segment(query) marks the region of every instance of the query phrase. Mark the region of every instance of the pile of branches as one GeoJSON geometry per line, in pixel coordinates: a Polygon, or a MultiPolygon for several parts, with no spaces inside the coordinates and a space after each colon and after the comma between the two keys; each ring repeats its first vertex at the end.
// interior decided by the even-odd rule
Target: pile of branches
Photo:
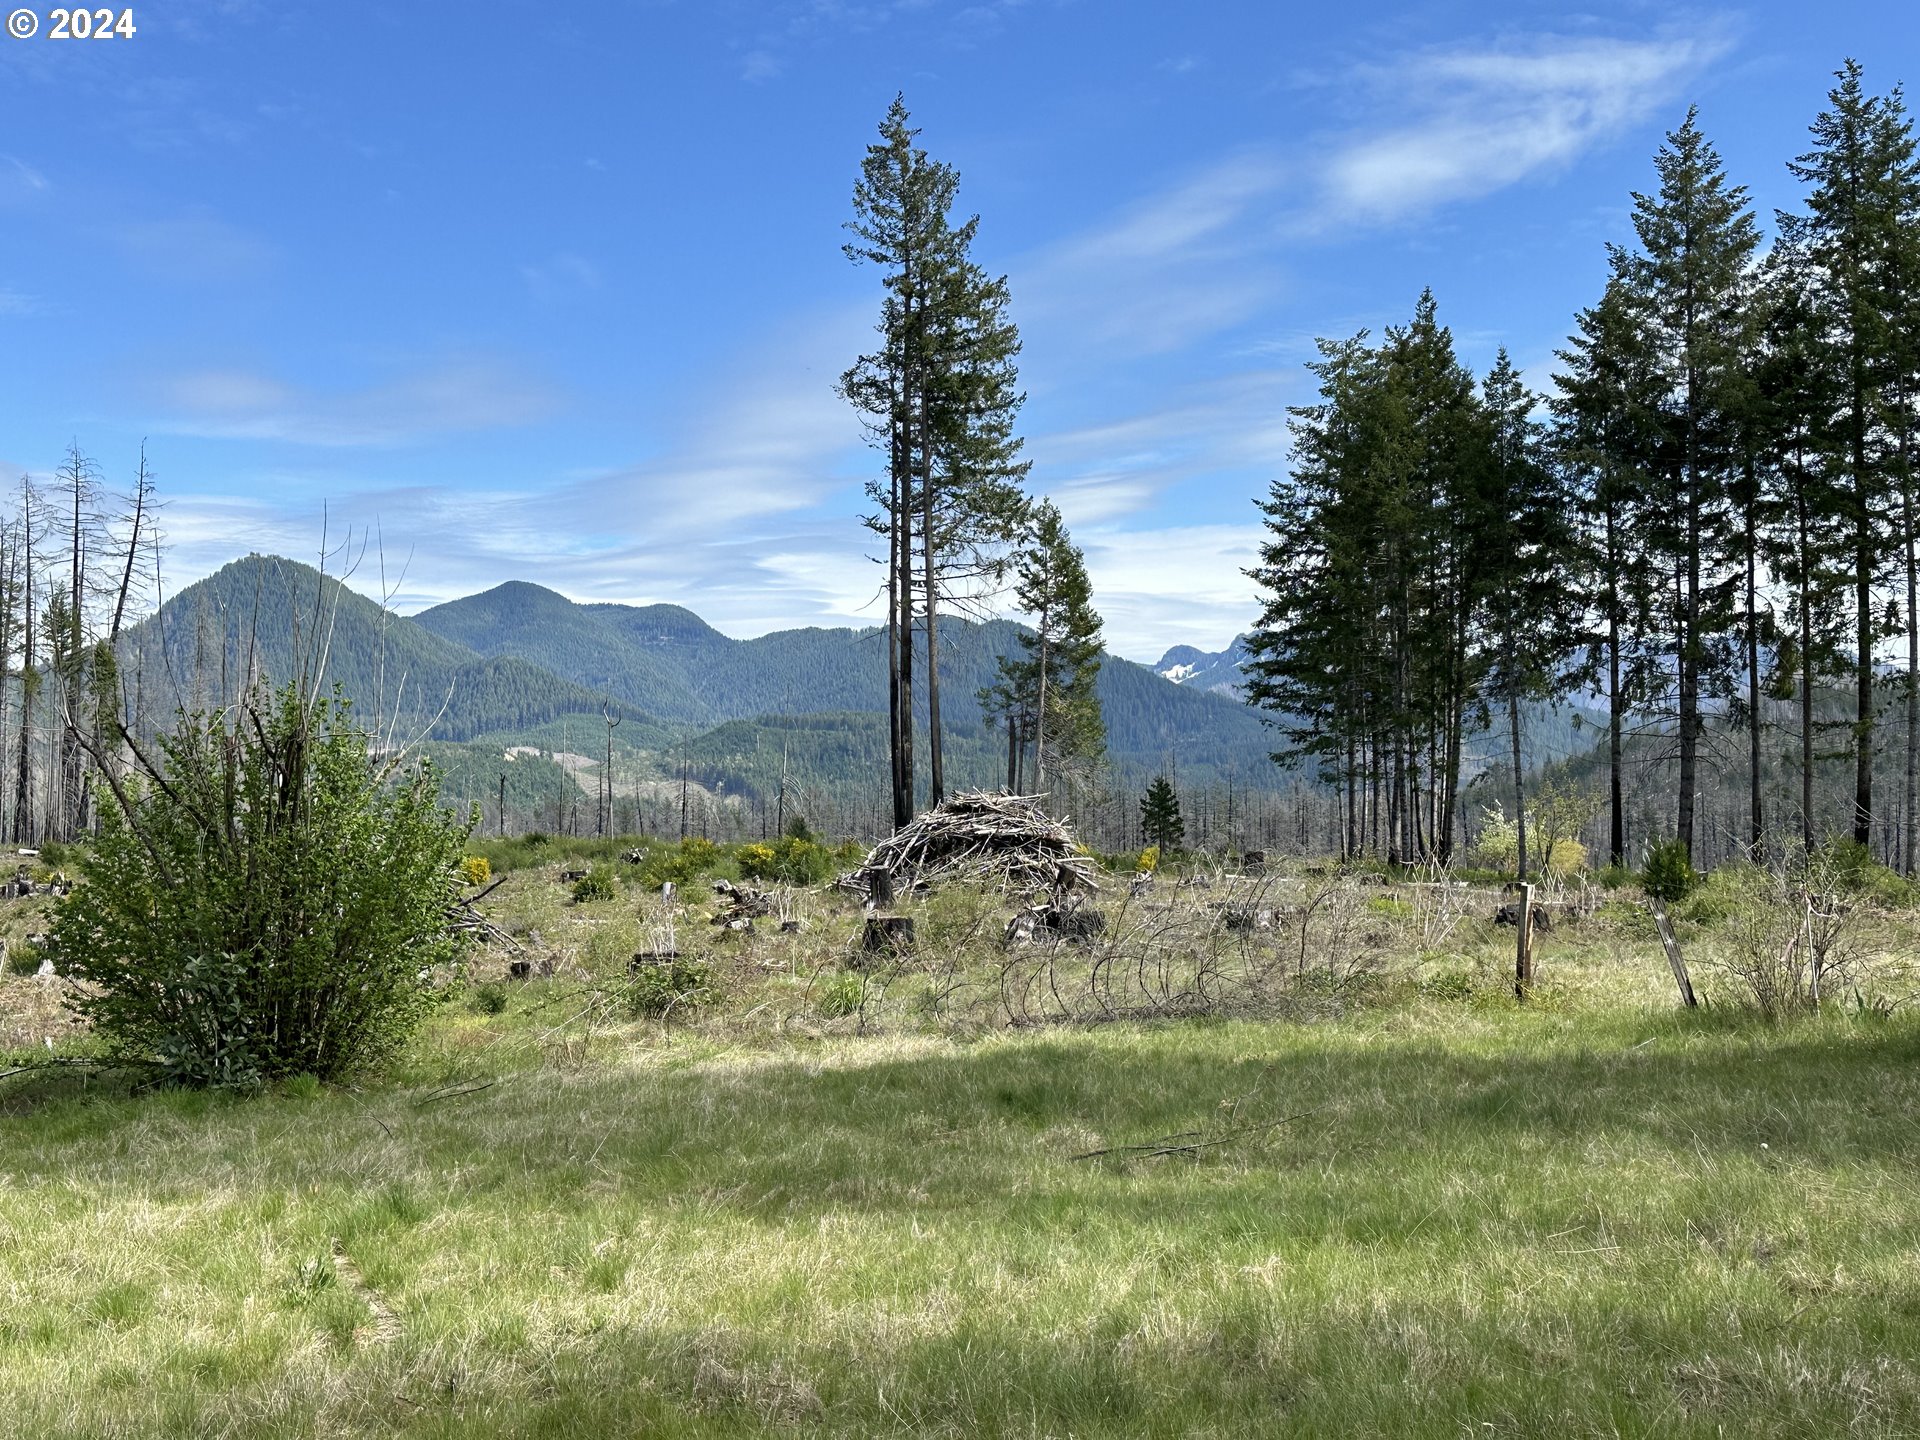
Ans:
{"type": "Polygon", "coordinates": [[[452,933],[468,935],[483,945],[494,945],[520,952],[521,947],[508,933],[495,924],[477,908],[477,903],[503,884],[506,877],[502,876],[471,896],[455,897],[445,907],[447,929],[452,933]]]}
{"type": "Polygon", "coordinates": [[[1080,852],[1071,831],[1040,809],[1040,797],[978,791],[956,794],[899,830],[871,850],[862,868],[839,877],[836,887],[870,896],[876,871],[887,875],[895,889],[926,889],[949,883],[987,884],[1014,893],[1097,888],[1093,860],[1080,852]]]}
{"type": "Polygon", "coordinates": [[[751,929],[753,919],[770,915],[774,904],[773,895],[755,888],[722,879],[714,882],[711,888],[720,901],[721,908],[712,918],[710,923],[730,930],[741,931],[751,929]]]}

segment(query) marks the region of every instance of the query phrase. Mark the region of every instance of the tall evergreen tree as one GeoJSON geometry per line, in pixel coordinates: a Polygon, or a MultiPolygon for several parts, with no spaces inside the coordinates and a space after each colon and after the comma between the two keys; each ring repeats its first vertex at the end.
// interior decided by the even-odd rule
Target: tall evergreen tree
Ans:
{"type": "Polygon", "coordinates": [[[1427,292],[1408,325],[1389,329],[1381,344],[1321,342],[1320,403],[1291,410],[1295,462],[1262,505],[1268,533],[1252,575],[1263,590],[1263,614],[1249,638],[1249,699],[1270,711],[1287,741],[1275,758],[1290,763],[1311,758],[1344,789],[1347,849],[1378,848],[1383,827],[1388,859],[1449,858],[1455,830],[1465,726],[1479,710],[1486,665],[1480,625],[1489,579],[1484,483],[1489,437],[1471,373],[1459,362],[1427,292]]]}
{"type": "Polygon", "coordinates": [[[1102,659],[1101,619],[1091,604],[1091,587],[1081,553],[1072,543],[1058,509],[1048,500],[1034,507],[1031,526],[1014,559],[1014,602],[1032,621],[1032,628],[1019,634],[1020,656],[1000,659],[996,682],[981,698],[1011,726],[1009,789],[1020,788],[1022,742],[1032,743],[1034,787],[1045,788],[1049,766],[1059,770],[1096,764],[1105,751],[1105,728],[1095,685],[1102,659]]]}
{"type": "Polygon", "coordinates": [[[1900,98],[1867,95],[1860,65],[1850,58],[1836,74],[1839,84],[1829,92],[1829,106],[1811,125],[1815,146],[1788,166],[1808,188],[1805,213],[1780,215],[1781,234],[1807,258],[1825,359],[1833,377],[1833,427],[1847,488],[1847,521],[1852,547],[1853,668],[1855,681],[1853,838],[1864,845],[1873,837],[1873,769],[1876,720],[1874,651],[1889,630],[1874,594],[1892,545],[1889,503],[1900,497],[1898,439],[1906,425],[1889,426],[1889,408],[1904,394],[1903,373],[1907,368],[1902,252],[1917,203],[1914,140],[1900,98]]]}
{"type": "Polygon", "coordinates": [[[1631,294],[1617,279],[1609,283],[1600,301],[1577,316],[1578,330],[1558,356],[1563,364],[1552,403],[1557,461],[1567,472],[1577,500],[1581,570],[1587,578],[1593,609],[1583,680],[1604,691],[1608,706],[1609,864],[1626,864],[1625,733],[1628,715],[1653,686],[1656,658],[1648,640],[1649,614],[1657,581],[1650,554],[1636,539],[1651,492],[1646,472],[1654,459],[1658,390],[1653,358],[1631,294]]]}
{"type": "Polygon", "coordinates": [[[1017,389],[1018,333],[1009,316],[1005,278],[993,279],[970,257],[979,217],[955,225],[950,218],[959,175],[920,148],[902,97],[896,96],[862,164],[846,252],[851,259],[881,267],[884,296],[878,325],[881,344],[842,374],[839,390],[866,417],[874,444],[888,454],[886,478],[868,486],[879,509],[865,523],[888,538],[888,640],[893,806],[897,826],[912,817],[916,798],[913,725],[914,622],[920,620],[925,638],[930,798],[936,804],[944,792],[937,621],[944,601],[968,597],[1003,573],[1003,549],[1016,532],[1024,504],[1018,488],[1028,472],[1013,425],[1023,399],[1017,389]]]}
{"type": "Polygon", "coordinates": [[[1508,726],[1517,829],[1517,874],[1524,879],[1528,862],[1520,710],[1523,699],[1558,699],[1570,686],[1582,615],[1575,575],[1575,533],[1561,469],[1550,463],[1534,412],[1539,405],[1502,348],[1481,389],[1487,435],[1485,478],[1481,494],[1487,550],[1477,570],[1485,600],[1480,627],[1488,650],[1485,663],[1487,698],[1503,702],[1508,726]]]}
{"type": "Polygon", "coordinates": [[[1665,610],[1665,643],[1671,658],[1678,769],[1675,835],[1690,852],[1694,842],[1700,741],[1704,730],[1703,697],[1729,688],[1730,657],[1726,643],[1737,585],[1729,560],[1736,547],[1728,513],[1728,487],[1736,466],[1742,323],[1750,264],[1759,239],[1744,187],[1729,185],[1719,158],[1690,111],[1682,127],[1670,133],[1655,159],[1660,185],[1652,195],[1635,194],[1633,218],[1639,248],[1613,250],[1614,271],[1642,317],[1660,377],[1659,452],[1647,475],[1656,489],[1639,537],[1671,578],[1672,598],[1665,610]]]}

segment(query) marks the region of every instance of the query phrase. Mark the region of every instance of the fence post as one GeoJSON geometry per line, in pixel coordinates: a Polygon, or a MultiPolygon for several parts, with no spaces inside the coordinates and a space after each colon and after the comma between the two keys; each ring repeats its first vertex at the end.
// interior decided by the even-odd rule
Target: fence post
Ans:
{"type": "Polygon", "coordinates": [[[1521,883],[1516,915],[1517,925],[1515,994],[1517,1000],[1525,1001],[1530,990],[1533,978],[1532,954],[1533,888],[1530,883],[1521,883]]]}
{"type": "Polygon", "coordinates": [[[1677,983],[1684,1005],[1688,1008],[1697,1008],[1697,999],[1690,981],[1690,977],[1675,936],[1663,901],[1656,897],[1648,901],[1663,948],[1677,983]]]}

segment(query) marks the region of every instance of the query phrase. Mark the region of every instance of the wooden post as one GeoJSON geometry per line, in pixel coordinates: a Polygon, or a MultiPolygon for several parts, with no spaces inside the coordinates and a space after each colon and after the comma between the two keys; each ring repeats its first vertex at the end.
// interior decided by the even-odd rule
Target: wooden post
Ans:
{"type": "Polygon", "coordinates": [[[1663,901],[1651,897],[1649,904],[1668,962],[1676,980],[1683,1003],[1688,1008],[1697,1008],[1697,1000],[1688,971],[1676,939],[1663,901]]]}
{"type": "Polygon", "coordinates": [[[1532,887],[1530,883],[1522,883],[1519,890],[1516,918],[1517,939],[1516,946],[1516,973],[1515,991],[1517,1000],[1525,1001],[1533,981],[1532,952],[1532,887]]]}

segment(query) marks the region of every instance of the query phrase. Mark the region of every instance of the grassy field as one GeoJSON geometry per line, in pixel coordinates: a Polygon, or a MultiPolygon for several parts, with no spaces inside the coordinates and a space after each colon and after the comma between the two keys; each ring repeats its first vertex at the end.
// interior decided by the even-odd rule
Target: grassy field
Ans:
{"type": "MultiPolygon", "coordinates": [[[[1562,937],[1545,948],[1535,1003],[1516,1006],[1499,981],[1509,933],[1468,922],[1357,1003],[1318,1007],[1316,1020],[1188,1020],[1029,1028],[936,1022],[921,1009],[828,1015],[832,976],[770,940],[703,1021],[677,1026],[579,1005],[597,956],[660,923],[636,902],[568,907],[531,871],[512,919],[561,948],[555,976],[450,1004],[400,1076],[355,1093],[296,1083],[251,1097],[149,1092],[79,1075],[0,1088],[0,1432],[24,1436],[542,1436],[765,1433],[977,1435],[1920,1435],[1920,1019],[1843,1006],[1791,1024],[1676,1010],[1657,950],[1634,932],[1562,937]]],[[[17,1044],[49,982],[7,975],[0,996],[17,1044]]]]}

